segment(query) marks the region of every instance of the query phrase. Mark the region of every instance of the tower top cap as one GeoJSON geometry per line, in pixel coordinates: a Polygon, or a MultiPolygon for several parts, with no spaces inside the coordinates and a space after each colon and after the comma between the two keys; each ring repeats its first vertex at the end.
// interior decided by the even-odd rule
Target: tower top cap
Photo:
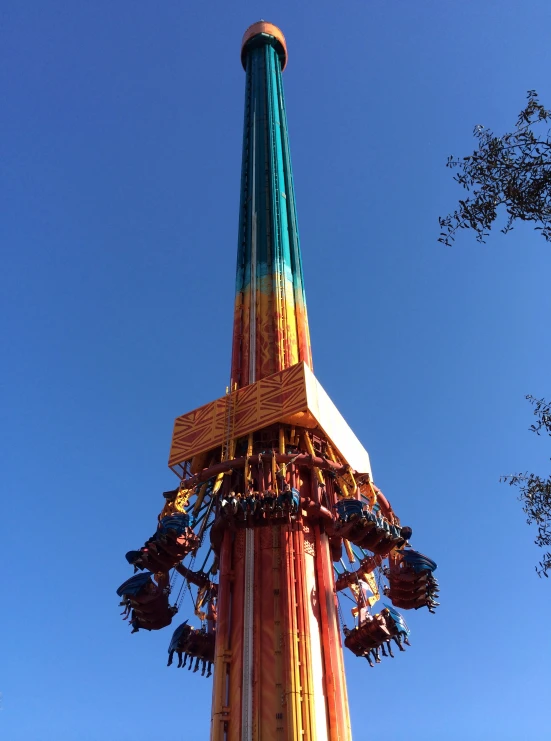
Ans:
{"type": "Polygon", "coordinates": [[[261,20],[251,25],[245,32],[242,40],[241,51],[241,59],[244,69],[246,69],[246,58],[248,49],[259,45],[268,44],[272,45],[275,49],[279,57],[281,64],[281,69],[284,70],[287,63],[287,50],[285,38],[282,32],[278,27],[271,23],[261,20]]]}

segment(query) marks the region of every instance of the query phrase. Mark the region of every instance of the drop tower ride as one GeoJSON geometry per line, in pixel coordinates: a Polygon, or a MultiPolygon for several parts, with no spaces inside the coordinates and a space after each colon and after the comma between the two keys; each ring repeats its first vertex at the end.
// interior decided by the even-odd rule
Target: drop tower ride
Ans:
{"type": "MultiPolygon", "coordinates": [[[[317,396],[316,380],[312,374],[312,361],[282,77],[288,59],[284,34],[272,24],[260,22],[247,29],[242,43],[241,60],[246,73],[245,111],[231,382],[239,406],[239,396],[258,395],[265,412],[277,407],[273,423],[260,429],[255,419],[242,435],[252,435],[251,475],[256,490],[281,490],[287,482],[311,502],[319,505],[323,472],[292,463],[288,466],[276,456],[296,457],[295,450],[309,456],[326,442],[324,434],[305,440],[319,425],[308,409],[308,382],[317,396]],[[296,397],[301,397],[301,410],[294,409],[296,397]],[[259,453],[270,457],[257,463],[259,453]],[[276,476],[272,472],[275,451],[276,476]]],[[[224,739],[225,713],[232,712],[227,739],[277,738],[350,739],[350,728],[340,633],[333,587],[333,568],[328,538],[317,517],[300,522],[263,520],[261,526],[240,528],[234,533],[226,527],[221,547],[217,642],[213,700],[213,739],[224,739]]],[[[363,468],[369,468],[365,454],[363,468]]]]}
{"type": "Polygon", "coordinates": [[[211,741],[351,741],[341,630],[343,626],[346,647],[373,666],[394,642],[402,651],[410,629],[390,604],[374,615],[373,608],[384,593],[396,607],[435,609],[436,583],[431,573],[437,565],[409,547],[410,528],[403,528],[385,496],[373,484],[369,456],[313,374],[313,370],[282,79],[287,60],[286,41],[280,29],[262,20],[246,30],[240,51],[246,82],[237,268],[230,385],[225,396],[176,419],[168,464],[179,477],[179,487],[166,494],[157,532],[140,551],[130,551],[126,559],[141,571],[117,590],[131,613],[134,629],[154,630],[169,624],[182,602],[175,594],[174,575],[180,574],[184,584],[198,588],[194,606],[202,629],[183,624],[176,631],[168,650],[193,662],[214,665],[211,741]],[[344,624],[337,596],[347,590],[354,604],[351,630],[344,624]]]}

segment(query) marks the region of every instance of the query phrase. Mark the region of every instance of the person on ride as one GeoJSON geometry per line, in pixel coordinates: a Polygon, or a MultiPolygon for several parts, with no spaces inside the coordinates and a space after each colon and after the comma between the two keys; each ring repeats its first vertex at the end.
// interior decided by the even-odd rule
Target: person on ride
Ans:
{"type": "Polygon", "coordinates": [[[202,667],[201,675],[204,676],[205,674],[207,663],[206,653],[208,652],[208,648],[206,644],[207,633],[203,625],[199,631],[198,640],[199,645],[195,671],[197,671],[199,665],[199,661],[201,661],[201,669],[202,667]]]}
{"type": "Polygon", "coordinates": [[[375,514],[370,511],[367,507],[364,507],[362,511],[362,515],[364,519],[368,522],[375,523],[376,518],[375,514]]]}
{"type": "Polygon", "coordinates": [[[282,509],[288,512],[295,512],[296,510],[294,498],[293,493],[294,493],[289,483],[285,484],[282,492],[278,498],[281,509],[282,509]]]}
{"type": "Polygon", "coordinates": [[[133,550],[126,553],[125,557],[128,563],[134,567],[134,573],[137,573],[138,570],[149,570],[147,565],[144,561],[144,554],[142,550],[137,551],[133,550]]]}
{"type": "Polygon", "coordinates": [[[217,611],[216,598],[213,597],[210,601],[208,605],[207,614],[207,621],[208,633],[212,635],[216,632],[217,615],[217,611]]]}
{"type": "Polygon", "coordinates": [[[245,510],[247,515],[253,516],[256,510],[257,504],[256,494],[252,485],[250,485],[247,496],[245,502],[245,510]]]}
{"type": "Polygon", "coordinates": [[[369,611],[369,607],[366,605],[359,607],[358,616],[358,625],[361,626],[372,621],[373,618],[369,611]]]}
{"type": "Polygon", "coordinates": [[[335,503],[332,506],[335,511],[335,516],[337,520],[341,523],[347,523],[347,516],[346,511],[341,503],[342,500],[340,500],[335,503]]]}
{"type": "Polygon", "coordinates": [[[140,623],[136,617],[134,611],[132,611],[132,617],[130,623],[132,627],[131,635],[137,632],[138,632],[141,626],[140,623]]]}
{"type": "Polygon", "coordinates": [[[194,674],[198,671],[201,661],[202,667],[202,676],[205,673],[207,661],[205,656],[206,650],[206,638],[207,634],[203,625],[200,630],[196,631],[194,637],[194,646],[192,655],[196,657],[195,665],[193,671],[194,674]]]}
{"type": "Polygon", "coordinates": [[[174,632],[168,650],[168,659],[167,666],[172,666],[174,653],[177,653],[179,659],[178,668],[181,666],[182,660],[182,655],[181,646],[186,636],[191,631],[191,626],[188,625],[187,619],[183,624],[178,627],[174,632]]]}
{"type": "Polygon", "coordinates": [[[274,491],[270,488],[265,491],[263,496],[264,502],[264,508],[265,512],[269,513],[273,512],[276,500],[276,496],[274,491]]]}
{"type": "Polygon", "coordinates": [[[127,554],[127,560],[140,568],[145,568],[155,573],[168,572],[174,565],[174,558],[162,550],[160,543],[153,539],[149,539],[139,552],[132,551],[127,554]],[[133,559],[136,552],[140,554],[138,558],[135,558],[134,562],[130,561],[129,554],[133,559]]]}
{"type": "Polygon", "coordinates": [[[190,659],[188,667],[189,672],[192,668],[193,663],[193,659],[197,654],[197,641],[196,636],[198,632],[195,628],[191,628],[190,632],[189,632],[181,646],[182,650],[185,651],[186,657],[181,667],[184,668],[187,662],[188,657],[190,659]]]}
{"type": "Polygon", "coordinates": [[[364,657],[368,662],[371,668],[372,667],[373,669],[374,665],[370,657],[370,653],[368,650],[366,653],[365,651],[364,657]]]}
{"type": "MultiPolygon", "coordinates": [[[[410,645],[409,643],[407,630],[403,622],[403,618],[400,617],[401,623],[393,616],[388,608],[384,608],[381,612],[381,616],[385,621],[392,638],[398,646],[400,651],[405,651],[402,645],[403,641],[406,645],[410,645]]],[[[394,614],[399,615],[399,612],[394,614]]]]}
{"type": "Polygon", "coordinates": [[[241,493],[237,493],[236,495],[238,510],[243,513],[243,514],[246,519],[247,511],[247,507],[245,495],[241,493]]]}
{"type": "Polygon", "coordinates": [[[300,500],[300,493],[296,488],[292,487],[291,489],[292,501],[292,511],[295,515],[298,511],[300,500]]]}
{"type": "Polygon", "coordinates": [[[237,513],[238,504],[238,500],[235,492],[232,489],[226,497],[222,499],[221,504],[221,509],[222,515],[229,518],[233,518],[237,513]]]}

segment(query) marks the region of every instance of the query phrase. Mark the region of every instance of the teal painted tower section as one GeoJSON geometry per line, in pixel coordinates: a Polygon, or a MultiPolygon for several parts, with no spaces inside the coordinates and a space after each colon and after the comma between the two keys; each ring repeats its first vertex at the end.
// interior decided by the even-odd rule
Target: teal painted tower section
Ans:
{"type": "Polygon", "coordinates": [[[289,143],[282,76],[286,60],[285,40],[279,30],[264,23],[278,35],[254,32],[252,36],[245,34],[241,57],[246,73],[246,87],[240,208],[232,364],[232,382],[241,387],[302,361],[312,367],[312,362],[289,143]]]}

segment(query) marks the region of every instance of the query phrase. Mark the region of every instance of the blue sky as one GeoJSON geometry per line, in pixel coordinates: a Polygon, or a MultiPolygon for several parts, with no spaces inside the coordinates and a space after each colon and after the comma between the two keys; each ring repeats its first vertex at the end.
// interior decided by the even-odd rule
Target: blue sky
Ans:
{"type": "Polygon", "coordinates": [[[239,61],[240,35],[261,16],[281,26],[288,39],[289,64],[284,76],[316,375],[371,453],[376,481],[414,532],[413,544],[438,562],[442,604],[436,615],[409,613],[412,649],[374,668],[347,655],[350,704],[355,741],[374,737],[430,741],[548,739],[549,616],[551,587],[533,572],[538,555],[513,490],[498,483],[499,475],[518,470],[549,471],[549,441],[528,433],[532,413],[523,395],[549,396],[550,246],[528,229],[493,235],[485,247],[464,232],[452,250],[437,244],[437,217],[451,209],[460,193],[444,166],[449,154],[465,155],[473,148],[472,127],[479,122],[501,131],[512,125],[531,87],[551,107],[549,33],[551,6],[543,0],[409,1],[290,2],[74,2],[21,0],[3,5],[0,73],[2,304],[3,593],[0,677],[2,738],[11,741],[147,741],[153,737],[208,739],[210,683],[164,667],[170,632],[131,635],[119,618],[115,588],[130,574],[123,555],[152,534],[163,491],[176,483],[166,464],[173,417],[222,395],[228,382],[239,189],[244,77],[239,61]]]}

